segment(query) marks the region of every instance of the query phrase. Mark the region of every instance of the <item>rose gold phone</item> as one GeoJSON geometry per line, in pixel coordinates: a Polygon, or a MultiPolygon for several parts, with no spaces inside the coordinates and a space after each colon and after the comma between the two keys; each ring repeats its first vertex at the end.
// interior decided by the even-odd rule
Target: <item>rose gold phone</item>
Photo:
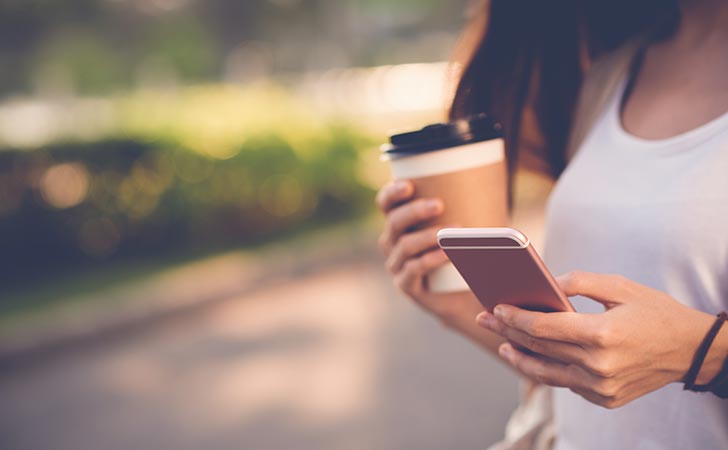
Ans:
{"type": "Polygon", "coordinates": [[[438,231],[438,244],[445,252],[483,306],[490,312],[497,304],[510,304],[526,309],[546,312],[575,310],[561,290],[526,236],[519,231],[511,228],[446,228],[438,231]]]}

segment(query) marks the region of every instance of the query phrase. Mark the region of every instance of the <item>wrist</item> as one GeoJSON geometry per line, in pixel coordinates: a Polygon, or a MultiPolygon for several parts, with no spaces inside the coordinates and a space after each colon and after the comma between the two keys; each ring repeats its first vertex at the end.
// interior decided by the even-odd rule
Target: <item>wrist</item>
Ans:
{"type": "Polygon", "coordinates": [[[673,381],[677,382],[684,383],[695,358],[695,356],[715,320],[715,316],[703,312],[695,309],[684,306],[684,309],[680,315],[681,319],[677,327],[670,332],[674,338],[672,342],[674,347],[677,350],[678,360],[672,359],[673,363],[670,367],[673,381]]]}

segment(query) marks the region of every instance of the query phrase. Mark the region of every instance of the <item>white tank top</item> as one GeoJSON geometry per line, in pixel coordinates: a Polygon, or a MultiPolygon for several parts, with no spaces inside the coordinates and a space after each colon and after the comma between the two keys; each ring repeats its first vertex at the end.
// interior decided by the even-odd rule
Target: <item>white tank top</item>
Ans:
{"type": "MultiPolygon", "coordinates": [[[[684,304],[711,314],[728,309],[728,113],[689,132],[665,140],[644,140],[629,134],[622,128],[619,110],[625,84],[624,80],[557,183],[549,201],[547,215],[544,260],[555,275],[577,269],[600,273],[615,273],[667,293],[684,304]]],[[[554,388],[555,413],[557,432],[556,450],[585,450],[728,449],[728,402],[708,393],[683,392],[681,384],[674,383],[614,410],[604,409],[563,388],[554,388]]],[[[580,312],[601,312],[604,308],[588,299],[577,297],[572,300],[580,312]]]]}

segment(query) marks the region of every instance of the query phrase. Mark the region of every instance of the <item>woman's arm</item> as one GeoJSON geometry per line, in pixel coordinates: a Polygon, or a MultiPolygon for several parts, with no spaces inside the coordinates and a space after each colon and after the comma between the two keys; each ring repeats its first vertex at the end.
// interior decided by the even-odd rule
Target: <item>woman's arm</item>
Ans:
{"type": "MultiPolygon", "coordinates": [[[[603,304],[607,312],[600,314],[560,313],[537,313],[506,305],[499,305],[493,314],[481,313],[476,320],[480,325],[504,337],[511,343],[502,344],[498,352],[512,367],[527,376],[549,385],[567,387],[593,403],[609,408],[616,408],[670,383],[683,381],[697,349],[715,320],[715,316],[685,306],[664,293],[616,275],[606,275],[581,272],[574,272],[558,278],[559,285],[568,296],[583,295],[603,304]],[[537,354],[525,354],[523,347],[537,354]]],[[[713,343],[697,378],[698,385],[707,383],[719,373],[728,353],[728,327],[724,326],[713,343]]]]}

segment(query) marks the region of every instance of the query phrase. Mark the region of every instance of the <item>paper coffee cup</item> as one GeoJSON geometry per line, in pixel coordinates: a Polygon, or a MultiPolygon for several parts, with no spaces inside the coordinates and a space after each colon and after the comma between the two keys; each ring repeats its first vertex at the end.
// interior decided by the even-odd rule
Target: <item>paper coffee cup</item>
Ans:
{"type": "MultiPolygon", "coordinates": [[[[412,181],[415,187],[415,197],[424,198],[436,197],[442,199],[445,209],[441,216],[420,226],[422,228],[438,225],[446,226],[455,223],[465,227],[494,227],[507,225],[507,174],[504,145],[499,125],[485,115],[478,116],[445,124],[431,125],[420,130],[392,136],[390,144],[383,147],[383,159],[389,161],[393,178],[397,180],[407,179],[412,181]]],[[[467,285],[452,264],[447,264],[427,274],[428,289],[435,292],[452,292],[469,290],[467,285]]]]}

